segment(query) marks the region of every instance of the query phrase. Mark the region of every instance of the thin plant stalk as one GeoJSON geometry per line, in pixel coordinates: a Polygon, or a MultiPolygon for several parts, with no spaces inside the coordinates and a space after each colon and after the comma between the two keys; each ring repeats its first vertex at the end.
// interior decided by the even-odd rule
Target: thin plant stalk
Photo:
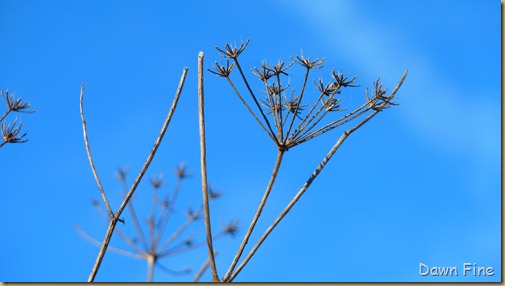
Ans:
{"type": "Polygon", "coordinates": [[[212,240],[212,235],[210,219],[209,198],[207,180],[206,151],[205,127],[204,108],[204,92],[203,69],[203,61],[204,55],[201,51],[198,56],[198,94],[199,116],[200,142],[201,165],[202,185],[202,190],[206,235],[210,265],[212,273],[213,282],[219,282],[219,279],[215,262],[212,240]]]}
{"type": "MultiPolygon", "coordinates": [[[[119,218],[124,209],[133,195],[142,178],[147,170],[162,140],[174,113],[183,88],[188,69],[189,68],[184,68],[182,74],[181,79],[169,112],[160,132],[142,168],[137,177],[123,201],[116,214],[112,216],[103,242],[95,263],[87,282],[93,282],[99,269],[111,238],[118,221],[123,221],[119,218]]],[[[94,172],[96,174],[89,150],[88,137],[87,137],[85,120],[82,106],[83,98],[83,85],[81,89],[81,114],[83,125],[85,142],[88,152],[88,156],[94,172]]],[[[95,175],[97,182],[101,187],[97,175],[95,175]]],[[[102,196],[106,195],[101,188],[102,196]]],[[[111,211],[110,206],[108,206],[109,210],[111,211]]]]}
{"type": "Polygon", "coordinates": [[[146,258],[148,266],[147,282],[152,282],[153,278],[154,272],[155,256],[152,254],[148,254],[146,258]]]}
{"type": "Polygon", "coordinates": [[[90,164],[95,180],[97,184],[103,200],[105,204],[110,218],[114,218],[114,214],[106,196],[105,192],[103,188],[94,164],[90,149],[89,142],[87,134],[87,126],[85,118],[83,106],[84,94],[84,82],[81,86],[80,99],[80,110],[82,122],[83,132],[86,150],[87,154],[90,164]]]}
{"type": "MultiPolygon", "coordinates": [[[[291,209],[305,192],[316,178],[348,136],[362,126],[380,112],[382,107],[386,106],[389,102],[383,102],[377,106],[377,109],[375,110],[364,119],[353,127],[345,131],[323,159],[321,162],[298,192],[279,215],[263,234],[242,262],[228,279],[224,279],[223,282],[232,282],[253,256],[264,241],[272,231],[291,209]]],[[[407,74],[406,70],[396,87],[388,97],[388,99],[392,99],[403,82],[407,74]]]]}
{"type": "Polygon", "coordinates": [[[249,227],[239,248],[234,259],[227,272],[223,279],[226,282],[229,278],[237,264],[251,235],[260,216],[268,198],[277,176],[285,151],[284,149],[279,149],[277,155],[276,161],[268,184],[266,188],[265,192],[259,205],[249,227]]]}

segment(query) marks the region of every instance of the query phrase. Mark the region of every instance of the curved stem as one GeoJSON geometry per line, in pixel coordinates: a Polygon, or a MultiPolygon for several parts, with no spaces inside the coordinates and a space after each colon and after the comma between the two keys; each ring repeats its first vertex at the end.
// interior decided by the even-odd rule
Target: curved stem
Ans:
{"type": "Polygon", "coordinates": [[[80,110],[82,122],[83,132],[86,150],[92,171],[94,176],[103,200],[106,206],[108,214],[111,219],[114,217],[114,214],[106,196],[105,192],[103,188],[94,164],[89,145],[89,142],[87,134],[86,122],[85,118],[83,105],[84,95],[84,82],[81,86],[80,99],[80,110]]]}
{"type": "Polygon", "coordinates": [[[226,274],[223,279],[224,282],[229,282],[228,280],[238,262],[251,235],[260,216],[265,205],[269,195],[277,176],[278,171],[280,167],[285,150],[281,149],[278,152],[276,160],[271,177],[264,194],[262,199],[258,207],[250,225],[248,229],[232,263],[226,274]]]}

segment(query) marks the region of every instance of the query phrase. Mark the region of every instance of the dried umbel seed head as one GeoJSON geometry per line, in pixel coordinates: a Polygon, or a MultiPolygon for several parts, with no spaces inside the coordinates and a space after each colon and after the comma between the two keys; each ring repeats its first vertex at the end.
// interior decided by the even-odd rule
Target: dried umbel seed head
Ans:
{"type": "Polygon", "coordinates": [[[185,163],[183,162],[178,165],[176,169],[176,174],[177,178],[182,179],[188,178],[190,176],[189,171],[188,171],[185,163]]]}
{"type": "Polygon", "coordinates": [[[232,63],[230,66],[230,62],[228,59],[226,62],[226,66],[222,64],[215,62],[213,68],[215,70],[207,69],[212,73],[218,75],[216,76],[224,77],[228,77],[232,71],[235,65],[235,63],[232,63]]]}
{"type": "Polygon", "coordinates": [[[233,236],[238,232],[238,228],[239,222],[238,220],[233,220],[226,224],[222,224],[224,231],[224,232],[233,236]]]}
{"type": "Polygon", "coordinates": [[[226,43],[224,49],[218,48],[220,47],[215,47],[220,53],[219,55],[225,58],[228,58],[235,59],[244,51],[247,46],[249,42],[249,38],[244,45],[242,43],[237,47],[236,43],[234,46],[233,46],[228,43],[226,43]]]}
{"type": "Polygon", "coordinates": [[[24,132],[26,133],[20,135],[20,134],[22,127],[22,121],[20,120],[18,125],[17,120],[17,118],[15,121],[11,123],[3,122],[1,126],[2,137],[4,142],[3,141],[2,145],[6,143],[23,143],[28,141],[28,139],[22,139],[26,136],[27,132],[24,132]]]}
{"type": "Polygon", "coordinates": [[[320,60],[316,58],[315,60],[311,61],[310,58],[305,58],[302,53],[301,55],[294,57],[296,58],[291,57],[292,60],[298,64],[307,68],[308,69],[320,69],[323,67],[324,61],[326,59],[323,58],[320,60]]]}
{"type": "Polygon", "coordinates": [[[5,91],[5,95],[1,89],[0,91],[0,95],[3,99],[9,111],[21,112],[28,113],[32,113],[36,111],[32,110],[26,110],[30,107],[30,103],[22,103],[22,98],[20,97],[16,100],[14,99],[14,95],[9,95],[9,91],[7,90],[5,91]]]}
{"type": "Polygon", "coordinates": [[[309,74],[312,69],[319,69],[323,67],[324,58],[312,60],[302,54],[291,58],[293,62],[287,63],[281,60],[275,66],[263,61],[260,68],[255,67],[250,71],[263,83],[265,96],[258,99],[239,63],[238,56],[243,52],[249,41],[239,46],[231,46],[227,43],[223,49],[217,48],[221,56],[233,60],[252,99],[257,108],[255,112],[238,90],[230,76],[231,69],[217,65],[215,74],[225,76],[234,91],[250,113],[274,143],[279,151],[286,151],[295,146],[308,141],[334,129],[371,111],[380,111],[393,105],[394,91],[389,97],[385,96],[386,92],[378,81],[374,83],[374,90],[370,98],[366,92],[366,102],[348,111],[341,102],[343,90],[347,88],[356,88],[361,86],[355,83],[357,76],[350,77],[332,69],[332,80],[326,84],[320,79],[314,82],[319,93],[312,104],[305,103],[308,96],[306,90],[309,74]],[[298,91],[292,90],[292,94],[290,99],[285,95],[290,85],[290,78],[287,71],[295,63],[305,68],[304,76],[298,91]],[[339,117],[327,120],[328,114],[334,114],[342,111],[347,111],[339,117]],[[306,111],[305,106],[311,106],[306,111]]]}
{"type": "Polygon", "coordinates": [[[153,188],[157,189],[161,187],[163,183],[163,175],[161,174],[155,177],[152,177],[149,179],[150,183],[151,184],[153,188]]]}

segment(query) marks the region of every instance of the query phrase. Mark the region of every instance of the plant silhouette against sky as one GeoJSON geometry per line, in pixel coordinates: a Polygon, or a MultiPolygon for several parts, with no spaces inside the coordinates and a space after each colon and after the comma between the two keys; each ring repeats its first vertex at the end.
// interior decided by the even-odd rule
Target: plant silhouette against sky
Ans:
{"type": "MultiPolygon", "coordinates": [[[[211,212],[209,201],[214,196],[207,184],[207,173],[205,129],[204,98],[203,52],[198,55],[198,100],[202,186],[202,207],[189,216],[189,220],[203,211],[207,246],[209,258],[202,269],[211,268],[213,282],[232,282],[250,260],[267,237],[306,191],[347,137],[379,113],[395,105],[394,97],[407,75],[405,71],[395,88],[388,95],[379,78],[373,83],[371,90],[365,89],[363,103],[353,108],[342,106],[343,93],[349,89],[355,89],[361,87],[356,82],[357,77],[350,77],[332,69],[330,82],[326,82],[321,79],[313,81],[317,95],[313,99],[308,92],[311,70],[323,69],[324,59],[311,59],[302,54],[291,57],[290,63],[280,60],[276,65],[263,61],[259,68],[255,67],[251,69],[251,74],[260,81],[262,95],[254,91],[250,81],[240,64],[239,57],[249,44],[249,40],[239,45],[225,44],[223,48],[216,47],[225,63],[216,62],[210,72],[227,80],[232,89],[249,113],[265,132],[278,150],[271,176],[255,213],[239,247],[225,274],[220,276],[216,267],[215,258],[216,252],[213,248],[213,239],[225,233],[235,234],[237,223],[233,220],[220,235],[213,236],[211,232],[211,212]],[[273,187],[285,153],[289,150],[352,121],[357,122],[344,131],[299,190],[255,243],[244,258],[240,260],[265,206],[273,187]],[[291,69],[296,66],[303,70],[303,78],[297,89],[291,87],[291,69]],[[231,75],[238,69],[238,78],[245,87],[245,93],[240,91],[231,75]]],[[[128,205],[131,213],[136,214],[130,200],[156,152],[176,108],[188,69],[184,68],[182,77],[171,108],[160,133],[139,175],[129,190],[124,181],[125,173],[120,173],[120,178],[125,186],[125,199],[116,214],[112,211],[94,166],[89,146],[83,109],[84,85],[82,88],[80,101],[84,138],[89,161],[106,208],[109,226],[98,256],[89,279],[93,281],[98,270],[117,222],[124,222],[120,217],[123,210],[128,205]]],[[[157,191],[161,184],[160,180],[156,179],[150,181],[153,186],[153,204],[149,224],[149,239],[144,238],[137,220],[133,219],[143,249],[139,248],[135,241],[128,242],[140,257],[147,260],[149,265],[153,265],[166,253],[167,242],[160,244],[161,236],[171,211],[170,203],[161,208],[164,215],[160,216],[158,233],[156,233],[155,220],[157,191]]],[[[173,196],[177,196],[179,182],[173,196]]],[[[152,270],[147,279],[152,280],[152,270]]],[[[181,181],[185,176],[177,175],[181,181]]],[[[185,173],[179,169],[178,174],[185,173]]]]}

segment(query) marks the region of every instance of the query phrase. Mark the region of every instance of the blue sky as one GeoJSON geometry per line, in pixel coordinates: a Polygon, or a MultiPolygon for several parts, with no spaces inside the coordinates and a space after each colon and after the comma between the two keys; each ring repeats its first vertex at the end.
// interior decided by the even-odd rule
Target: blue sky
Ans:
{"type": "MultiPolygon", "coordinates": [[[[309,282],[464,281],[497,282],[501,277],[500,105],[500,1],[284,1],[187,1],[175,4],[164,1],[26,1],[0,0],[0,33],[4,42],[0,46],[0,86],[30,102],[37,113],[20,115],[30,142],[0,148],[0,174],[1,281],[86,281],[99,249],[76,233],[75,224],[100,241],[107,227],[89,201],[100,198],[85,152],[79,110],[80,83],[86,84],[85,108],[91,148],[99,174],[115,210],[119,206],[121,185],[114,177],[116,166],[130,165],[129,183],[140,169],[160,129],[174,95],[183,67],[190,68],[178,109],[146,178],[164,173],[166,184],[160,192],[171,191],[175,183],[174,168],[185,161],[194,175],[183,184],[171,230],[181,221],[186,205],[200,205],[196,72],[198,52],[203,51],[207,68],[219,58],[214,46],[248,39],[252,40],[241,57],[243,67],[259,66],[263,59],[273,63],[301,53],[312,58],[326,58],[325,68],[314,73],[311,79],[330,78],[332,68],[357,76],[362,88],[346,93],[352,105],[363,101],[364,90],[379,76],[390,91],[407,68],[410,73],[396,97],[400,105],[380,114],[348,138],[315,182],[242,271],[235,281],[286,281],[309,282]],[[431,267],[458,267],[460,276],[444,277],[422,276],[419,272],[420,262],[431,267]],[[462,276],[464,262],[494,268],[494,276],[462,276]]],[[[240,219],[240,231],[235,238],[227,237],[216,241],[218,271],[222,277],[229,265],[261,197],[275,160],[276,148],[232,92],[224,79],[205,73],[209,182],[224,195],[210,206],[216,233],[229,219],[240,219]]],[[[255,241],[299,188],[345,129],[340,128],[288,151],[269,202],[251,240],[255,241]]],[[[108,252],[96,281],[145,281],[146,263],[108,252]]],[[[178,271],[190,267],[195,273],[207,258],[203,248],[162,261],[163,265],[178,271]]],[[[147,217],[151,189],[146,179],[137,190],[135,202],[147,217]]],[[[173,276],[156,269],[155,281],[190,281],[193,275],[173,276]]],[[[203,238],[203,225],[199,221],[192,229],[196,238],[203,238]]],[[[133,225],[127,222],[120,230],[133,235],[133,225]]],[[[111,245],[125,247],[116,237],[111,245]]],[[[211,280],[208,271],[201,280],[211,280]]]]}

